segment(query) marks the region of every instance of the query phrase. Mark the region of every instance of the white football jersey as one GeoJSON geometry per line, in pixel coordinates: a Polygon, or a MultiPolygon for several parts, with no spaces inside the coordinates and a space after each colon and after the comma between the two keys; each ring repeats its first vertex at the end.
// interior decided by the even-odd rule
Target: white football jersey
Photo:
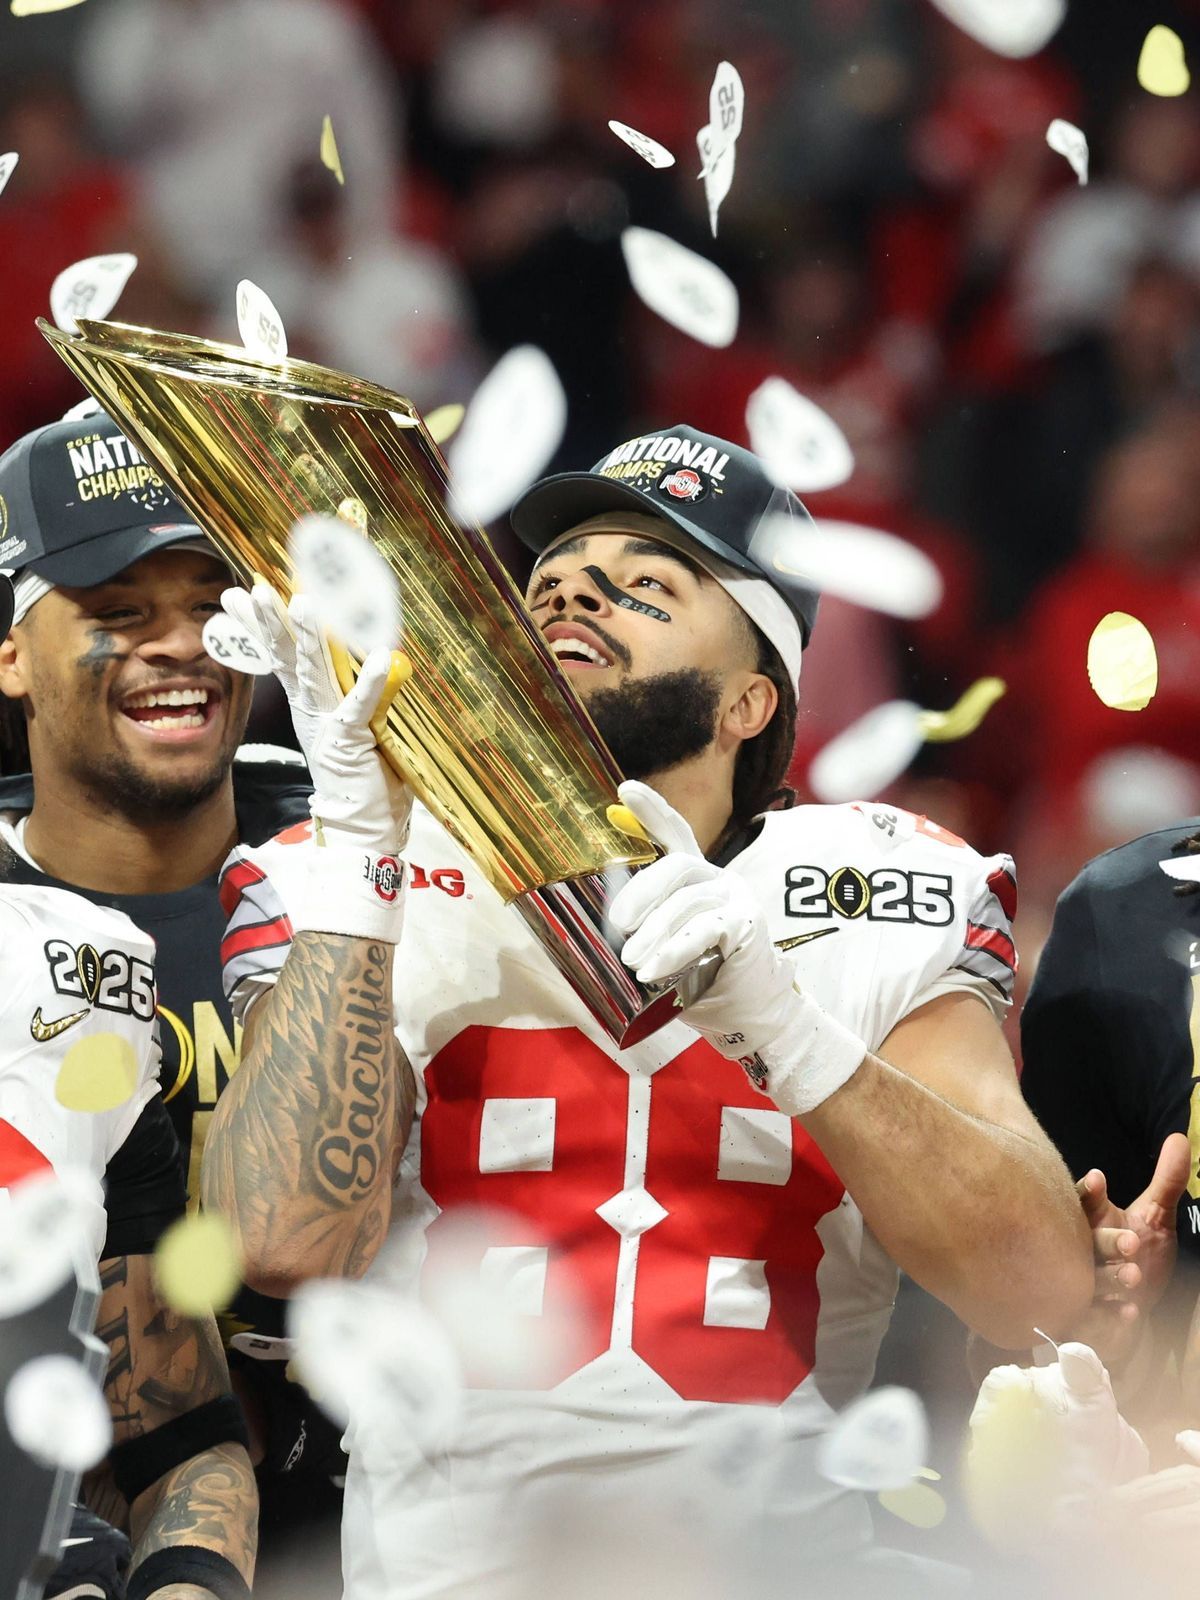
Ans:
{"type": "MultiPolygon", "coordinates": [[[[437,1258],[440,1213],[459,1207],[495,1207],[507,1220],[479,1244],[480,1273],[506,1279],[530,1319],[544,1319],[565,1300],[576,1306],[578,1345],[540,1392],[469,1391],[467,1419],[446,1468],[352,1436],[343,1557],[348,1598],[441,1596],[494,1559],[493,1502],[567,1475],[635,1481],[644,1468],[674,1457],[729,1407],[779,1406],[788,1443],[779,1476],[782,1512],[795,1520],[797,1558],[852,1548],[869,1536],[865,1504],[814,1474],[812,1449],[834,1412],[867,1388],[894,1300],[898,1273],[812,1138],[753,1089],[742,1072],[679,1020],[623,1052],[604,1035],[522,922],[418,804],[406,853],[409,871],[404,926],[395,961],[396,1033],[417,1079],[417,1116],[400,1170],[395,1226],[423,1227],[427,1261],[437,1258]]],[[[947,991],[972,992],[1000,1016],[1010,1002],[1015,955],[1009,929],[1016,884],[1008,857],[985,858],[926,820],[877,804],[774,811],[729,868],[749,881],[802,988],[875,1051],[909,1012],[947,991]]],[[[287,958],[287,906],[304,871],[306,827],[256,850],[237,850],[225,869],[228,990],[243,1011],[287,958]]]]}
{"type": "MultiPolygon", "coordinates": [[[[101,1185],[107,1168],[158,1089],[159,1051],[155,1013],[154,944],[122,913],[61,889],[0,882],[0,1188],[46,1167],[86,1169],[101,1185]],[[55,1094],[65,1059],[82,1041],[111,1033],[129,1042],[135,1067],[130,1096],[111,1110],[70,1110],[55,1094]]],[[[98,1207],[92,1223],[97,1255],[105,1240],[105,1213],[98,1207]]],[[[87,1066],[77,1055],[68,1070],[86,1092],[87,1066]]]]}

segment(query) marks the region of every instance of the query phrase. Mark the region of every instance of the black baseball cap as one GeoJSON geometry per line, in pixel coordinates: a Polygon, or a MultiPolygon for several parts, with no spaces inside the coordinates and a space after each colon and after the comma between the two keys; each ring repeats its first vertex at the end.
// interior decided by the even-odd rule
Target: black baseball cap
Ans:
{"type": "Polygon", "coordinates": [[[615,448],[586,472],[559,473],[534,484],[513,506],[510,523],[523,543],[538,553],[572,528],[594,516],[624,510],[648,511],[665,519],[702,547],[751,577],[765,579],[784,598],[799,622],[803,643],[807,645],[817,616],[817,591],[789,578],[756,551],[754,536],[767,517],[782,513],[812,527],[810,515],[795,494],[776,485],[767,475],[758,457],[743,447],[682,424],[638,436],[615,448]]]}
{"type": "Polygon", "coordinates": [[[34,573],[49,583],[85,587],[106,582],[147,554],[179,543],[202,540],[206,537],[145,457],[104,412],[51,423],[22,437],[0,457],[0,568],[34,573]]]}

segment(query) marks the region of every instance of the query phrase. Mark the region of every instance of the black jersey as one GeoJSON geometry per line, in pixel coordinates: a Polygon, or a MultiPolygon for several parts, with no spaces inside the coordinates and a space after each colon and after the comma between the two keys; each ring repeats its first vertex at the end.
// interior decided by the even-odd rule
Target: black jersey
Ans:
{"type": "Polygon", "coordinates": [[[1151,1178],[1163,1139],[1174,1131],[1187,1133],[1192,1147],[1192,1173],[1176,1217],[1182,1256],[1200,1265],[1200,911],[1200,894],[1176,896],[1175,883],[1158,866],[1181,840],[1200,829],[1198,818],[1123,844],[1090,862],[1058,900],[1053,926],[1020,1022],[1024,1060],[1022,1084],[1027,1100],[1077,1178],[1094,1165],[1106,1173],[1111,1197],[1122,1206],[1140,1194],[1151,1178]]]}
{"type": "MultiPolygon", "coordinates": [[[[179,1139],[188,1191],[193,1203],[198,1195],[201,1158],[213,1107],[239,1062],[240,1034],[223,994],[220,953],[226,918],[219,899],[217,873],[190,887],[169,893],[141,895],[113,894],[67,885],[38,871],[0,842],[0,877],[19,883],[70,889],[94,903],[122,910],[137,927],[154,939],[163,1060],[160,1078],[163,1099],[179,1139]]],[[[239,841],[259,844],[309,816],[310,785],[304,768],[283,760],[238,759],[232,770],[239,841]]],[[[251,1329],[276,1336],[282,1331],[280,1304],[243,1289],[226,1322],[226,1332],[251,1329]]],[[[33,802],[33,778],[26,774],[0,780],[0,817],[10,821],[29,812],[33,802]]]]}

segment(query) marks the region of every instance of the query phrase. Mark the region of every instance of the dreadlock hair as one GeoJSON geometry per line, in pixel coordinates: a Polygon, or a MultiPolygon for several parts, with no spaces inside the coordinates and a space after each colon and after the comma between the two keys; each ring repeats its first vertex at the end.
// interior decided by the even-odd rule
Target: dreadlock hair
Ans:
{"type": "MultiPolygon", "coordinates": [[[[1185,852],[1192,855],[1200,854],[1200,833],[1196,833],[1178,841],[1171,847],[1174,854],[1185,852]]],[[[1200,880],[1181,880],[1174,885],[1174,894],[1178,897],[1187,897],[1200,892],[1200,880]]]]}
{"type": "Polygon", "coordinates": [[[787,809],[795,804],[797,793],[783,782],[792,758],[796,735],[797,697],[791,678],[778,653],[758,628],[746,618],[746,622],[757,647],[756,671],[769,678],[778,692],[778,704],[769,724],[757,735],[743,744],[735,763],[733,782],[731,827],[746,827],[760,814],[772,808],[787,809]]]}

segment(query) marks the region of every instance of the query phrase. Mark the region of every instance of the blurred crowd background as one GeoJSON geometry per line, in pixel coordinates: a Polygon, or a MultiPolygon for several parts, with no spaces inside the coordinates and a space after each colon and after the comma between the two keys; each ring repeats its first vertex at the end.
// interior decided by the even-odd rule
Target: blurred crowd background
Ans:
{"type": "MultiPolygon", "coordinates": [[[[1028,62],[996,57],[918,0],[91,0],[64,13],[0,21],[0,150],[19,150],[20,166],[0,201],[0,447],[81,398],[34,328],[56,272],[83,256],[129,249],[140,261],[115,313],[123,320],[237,341],[234,285],[249,276],[280,308],[292,352],[383,382],[427,408],[466,399],[491,362],[517,342],[541,345],[561,375],[572,409],[557,465],[584,465],[633,433],[682,421],[745,443],[744,401],[765,377],[779,373],[836,418],[856,452],[854,477],[809,507],[901,534],[935,557],[947,582],[942,608],[912,627],[828,600],[806,665],[794,782],[832,735],[879,701],[901,695],[941,709],[985,672],[1003,676],[1009,692],[969,740],[927,749],[888,797],[1018,861],[1023,896],[1018,931],[1029,979],[1057,893],[1084,860],[1109,845],[1200,811],[1200,94],[1158,100],[1137,86],[1136,58],[1150,22],[1172,25],[1200,66],[1200,3],[1077,3],[1049,49],[1028,62]],[[676,332],[640,305],[629,288],[618,237],[630,222],[659,229],[718,261],[739,285],[742,327],[732,348],[715,352],[676,332]],[[1084,663],[1091,628],[1113,608],[1139,616],[1156,639],[1161,687],[1141,714],[1105,709],[1090,691],[1084,663]],[[734,185],[711,239],[694,143],[720,59],[736,64],[748,93],[734,185]],[[1092,178],[1086,188],[1044,141],[1053,117],[1076,121],[1091,141],[1092,178]],[[609,117],[634,125],[677,153],[674,169],[653,172],[606,129],[609,117]],[[331,116],[347,179],[342,189],[317,158],[322,117],[331,116]]],[[[257,712],[254,736],[287,741],[286,718],[268,692],[257,712]]],[[[520,576],[522,556],[501,527],[496,539],[520,576]]]]}

